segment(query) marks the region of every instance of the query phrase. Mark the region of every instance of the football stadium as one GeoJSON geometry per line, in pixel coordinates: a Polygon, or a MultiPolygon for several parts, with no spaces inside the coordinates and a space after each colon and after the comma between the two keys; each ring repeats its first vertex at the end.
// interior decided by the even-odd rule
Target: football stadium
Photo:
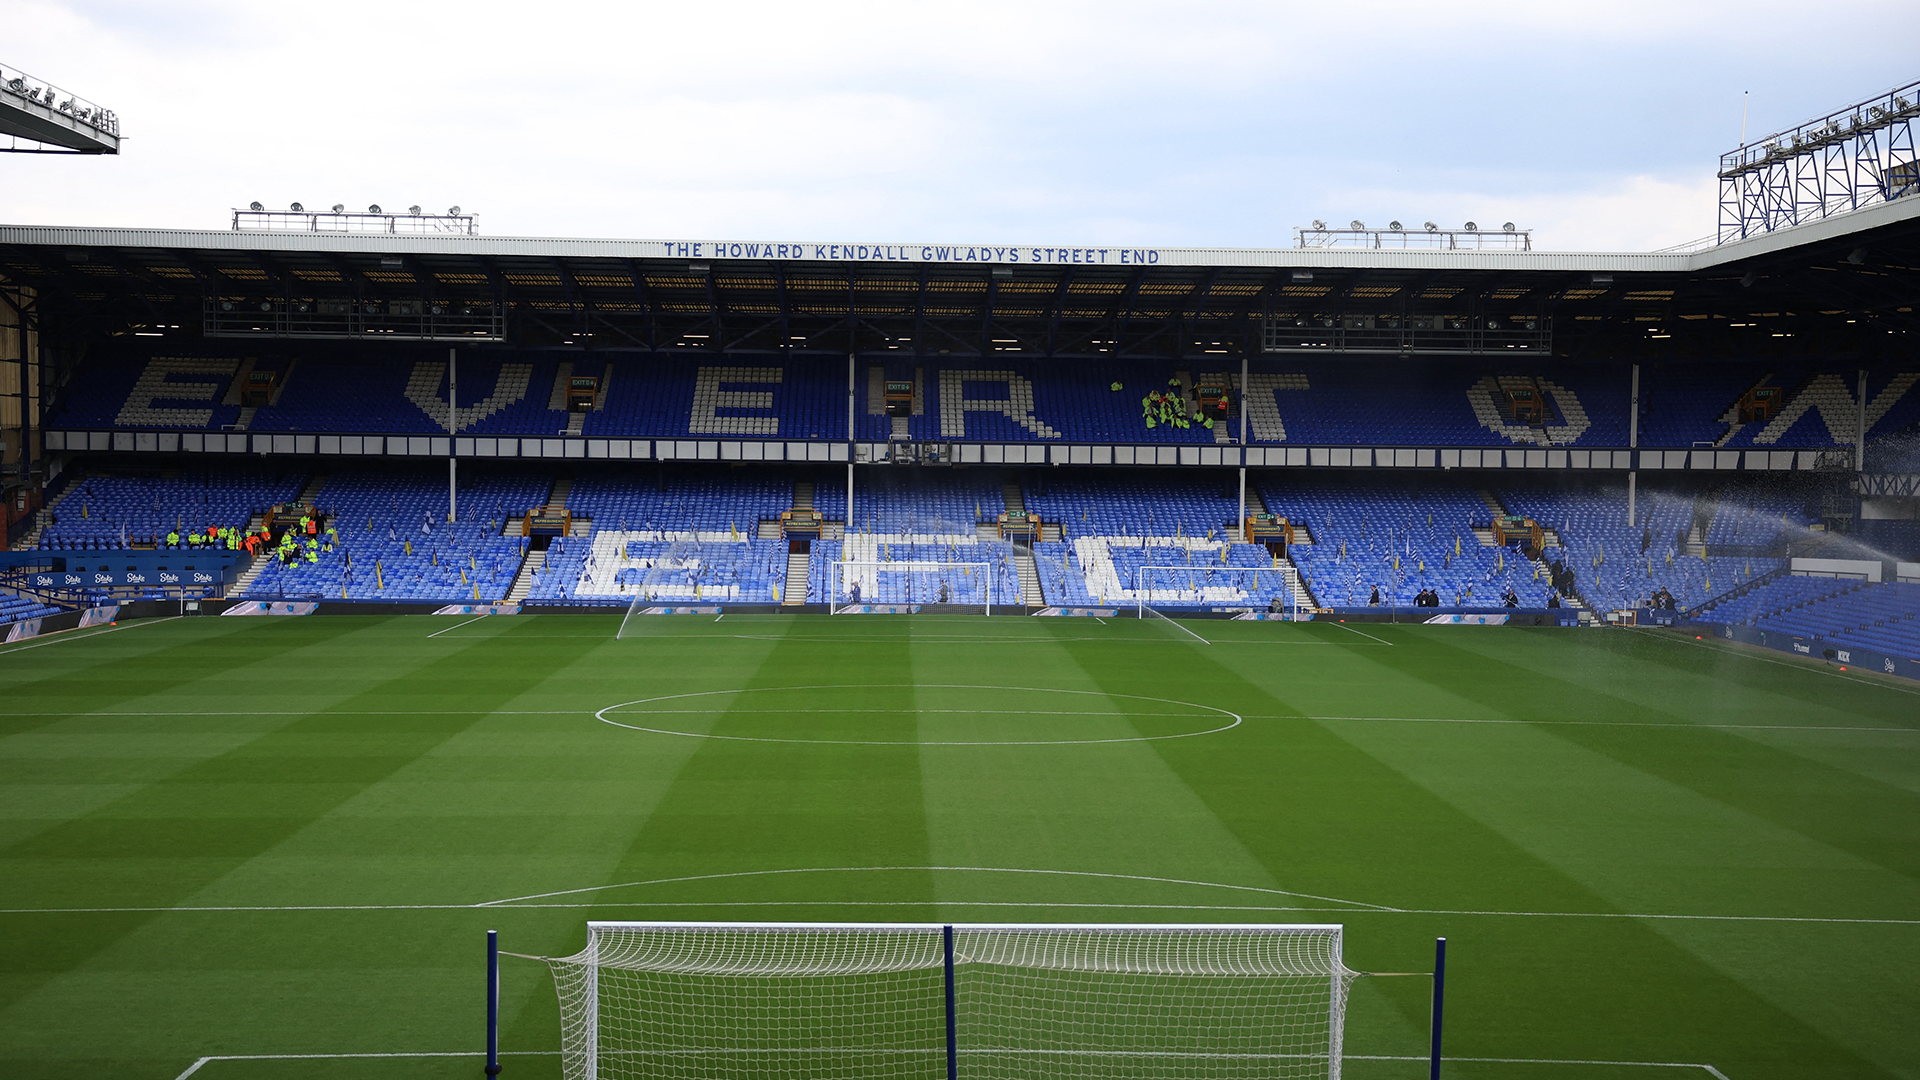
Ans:
{"type": "MultiPolygon", "coordinates": [[[[1303,225],[1289,246],[1199,249],[758,236],[638,240],[492,235],[459,209],[245,206],[211,230],[0,224],[0,370],[7,542],[0,556],[0,1076],[225,1080],[1179,1078],[1658,1080],[1920,1076],[1920,203],[1914,83],[1741,146],[1718,161],[1718,235],[1665,252],[1559,253],[1513,223],[1303,225]]],[[[118,116],[11,68],[0,81],[5,134],[78,153],[118,153],[118,116]]]]}

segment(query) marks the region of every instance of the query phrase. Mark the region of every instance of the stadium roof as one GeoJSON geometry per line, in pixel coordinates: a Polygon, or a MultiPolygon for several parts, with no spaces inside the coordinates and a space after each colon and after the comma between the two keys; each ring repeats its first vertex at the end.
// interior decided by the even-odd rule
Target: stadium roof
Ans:
{"type": "Polygon", "coordinates": [[[1750,356],[1783,351],[1880,355],[1897,336],[1920,331],[1920,198],[1900,199],[1749,239],[1688,252],[1586,253],[1348,248],[1203,249],[757,241],[568,239],[430,234],[210,231],[0,225],[0,275],[33,289],[43,331],[85,339],[140,331],[194,337],[213,303],[354,302],[483,305],[501,313],[505,339],[512,344],[741,351],[903,348],[918,352],[1023,353],[1030,356],[1179,355],[1201,351],[1260,352],[1260,327],[1276,320],[1327,322],[1372,318],[1534,319],[1552,327],[1552,353],[1567,358],[1750,356]]]}

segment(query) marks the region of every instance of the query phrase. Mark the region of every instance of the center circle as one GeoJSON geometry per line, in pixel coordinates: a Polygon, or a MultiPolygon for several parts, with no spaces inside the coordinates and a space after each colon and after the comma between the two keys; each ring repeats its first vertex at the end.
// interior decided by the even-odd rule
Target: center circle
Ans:
{"type": "Polygon", "coordinates": [[[593,715],[604,724],[655,734],[733,741],[826,745],[979,746],[1102,744],[1155,741],[1215,734],[1240,726],[1244,718],[1230,710],[1173,699],[1097,691],[963,684],[863,684],[748,688],[667,695],[608,705],[593,715]],[[966,738],[907,738],[928,724],[943,726],[966,738]],[[1099,708],[1085,698],[1136,703],[1134,708],[1099,708]],[[723,734],[710,729],[724,716],[736,730],[723,734]],[[914,704],[889,702],[902,691],[913,691],[914,704]],[[744,706],[737,699],[754,694],[744,706]]]}

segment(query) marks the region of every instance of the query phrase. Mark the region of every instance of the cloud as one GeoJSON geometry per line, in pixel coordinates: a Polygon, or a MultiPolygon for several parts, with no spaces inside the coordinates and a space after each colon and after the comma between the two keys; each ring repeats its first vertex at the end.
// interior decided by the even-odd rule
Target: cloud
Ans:
{"type": "Polygon", "coordinates": [[[404,3],[345,0],[322,7],[201,0],[172,4],[0,0],[12,61],[119,111],[130,138],[120,159],[14,158],[0,219],[23,222],[223,228],[235,204],[461,205],[481,212],[483,231],[500,234],[823,238],[1273,246],[1309,220],[1405,216],[1527,222],[1550,247],[1661,246],[1709,232],[1713,199],[1697,180],[1737,138],[1740,89],[1756,89],[1754,130],[1826,109],[1906,72],[1920,10],[1875,1],[1848,8],[1880,31],[1842,55],[1806,55],[1789,38],[1756,40],[1738,52],[1702,50],[1726,15],[1722,5],[1682,3],[1213,3],[1194,7],[1140,2],[816,3],[404,3]],[[1790,66],[1792,88],[1766,78],[1790,66]]]}

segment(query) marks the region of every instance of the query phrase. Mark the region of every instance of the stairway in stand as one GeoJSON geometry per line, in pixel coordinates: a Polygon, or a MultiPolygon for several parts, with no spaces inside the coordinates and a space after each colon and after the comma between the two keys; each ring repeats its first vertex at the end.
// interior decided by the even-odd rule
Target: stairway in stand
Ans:
{"type": "Polygon", "coordinates": [[[534,585],[535,573],[545,567],[547,553],[543,550],[529,551],[517,573],[505,599],[506,604],[522,604],[534,585]]]}
{"type": "MultiPolygon", "coordinates": [[[[1013,543],[1014,563],[1020,587],[1019,603],[1028,607],[1045,606],[1044,592],[1030,542],[1016,539],[1013,543]]],[[[1002,489],[1008,515],[1025,515],[1026,511],[1023,494],[1018,483],[1013,481],[1003,481],[1002,489]]],[[[992,535],[997,538],[997,528],[992,535]]]]}
{"type": "Polygon", "coordinates": [[[808,584],[810,576],[810,552],[790,549],[787,561],[786,576],[782,586],[781,599],[782,606],[799,606],[806,603],[808,584]]]}

